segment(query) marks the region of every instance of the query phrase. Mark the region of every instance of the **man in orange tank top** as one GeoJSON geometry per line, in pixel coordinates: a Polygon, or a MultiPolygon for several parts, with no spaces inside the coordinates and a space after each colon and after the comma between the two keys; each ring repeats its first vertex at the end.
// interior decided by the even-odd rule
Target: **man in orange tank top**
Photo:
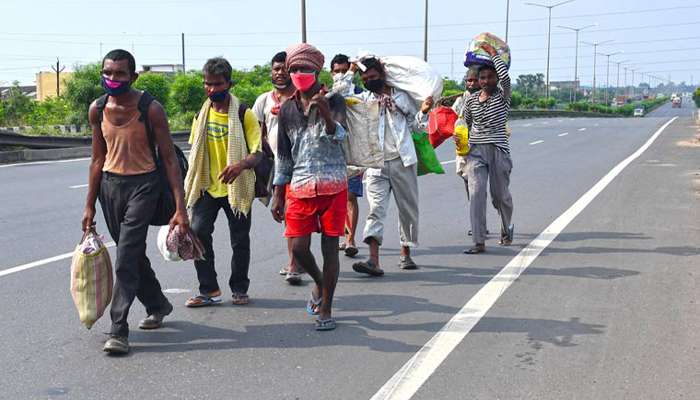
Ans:
{"type": "MultiPolygon", "coordinates": [[[[138,76],[135,70],[135,60],[131,54],[123,50],[113,50],[106,55],[102,64],[102,85],[108,95],[103,113],[94,101],[89,108],[89,120],[93,131],[92,150],[92,160],[89,169],[88,193],[81,227],[86,231],[94,224],[95,203],[98,198],[111,236],[117,244],[115,267],[115,282],[111,310],[112,325],[109,338],[102,349],[111,354],[124,354],[129,352],[128,334],[129,330],[127,320],[130,307],[136,296],[145,305],[148,316],[139,323],[140,329],[156,329],[161,327],[163,318],[172,312],[173,307],[164,295],[146,254],[146,241],[149,224],[154,214],[161,191],[161,181],[151,149],[144,121],[140,120],[138,104],[143,92],[130,88],[138,76]]],[[[182,180],[164,109],[157,101],[153,101],[148,108],[148,119],[168,181],[176,202],[176,211],[169,223],[172,228],[177,225],[189,231],[189,222],[185,207],[182,180]]]]}

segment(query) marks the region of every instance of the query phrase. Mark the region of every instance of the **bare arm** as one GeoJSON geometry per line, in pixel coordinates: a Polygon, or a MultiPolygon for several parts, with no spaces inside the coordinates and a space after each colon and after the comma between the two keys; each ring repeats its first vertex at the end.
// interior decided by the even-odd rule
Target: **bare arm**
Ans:
{"type": "Polygon", "coordinates": [[[148,116],[155,139],[155,143],[158,149],[159,154],[166,172],[166,176],[175,200],[176,206],[176,211],[170,222],[171,227],[175,225],[181,225],[185,228],[189,228],[189,222],[186,211],[182,178],[178,162],[176,156],[167,118],[165,111],[160,103],[153,101],[150,106],[148,112],[148,116]]]}
{"type": "Polygon", "coordinates": [[[89,109],[89,120],[92,130],[92,153],[91,162],[89,166],[88,189],[82,223],[82,227],[83,231],[87,231],[93,224],[95,215],[95,205],[101,183],[102,173],[102,169],[104,165],[107,151],[106,143],[102,135],[99,111],[93,101],[89,109]]]}

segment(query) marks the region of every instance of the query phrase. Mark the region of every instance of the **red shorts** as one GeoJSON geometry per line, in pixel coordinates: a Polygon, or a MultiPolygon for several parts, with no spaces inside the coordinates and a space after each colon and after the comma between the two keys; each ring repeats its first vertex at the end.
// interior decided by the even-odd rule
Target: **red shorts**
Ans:
{"type": "Polygon", "coordinates": [[[286,203],[285,220],[286,224],[285,237],[291,238],[307,236],[315,232],[319,232],[330,237],[339,237],[344,236],[345,222],[347,210],[347,189],[333,195],[318,196],[311,198],[297,198],[288,191],[286,197],[286,203]]]}

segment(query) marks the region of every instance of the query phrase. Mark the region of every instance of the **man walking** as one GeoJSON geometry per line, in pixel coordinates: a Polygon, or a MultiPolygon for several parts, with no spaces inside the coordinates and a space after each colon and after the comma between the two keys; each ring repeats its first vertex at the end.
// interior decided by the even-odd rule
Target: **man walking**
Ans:
{"type": "MultiPolygon", "coordinates": [[[[263,139],[268,141],[277,161],[277,145],[278,117],[281,105],[294,93],[295,89],[291,81],[286,65],[287,53],[283,51],[276,54],[271,61],[271,80],[274,87],[271,91],[261,94],[257,99],[252,109],[256,117],[260,121],[263,135],[263,139]]],[[[291,243],[291,239],[287,238],[287,247],[289,259],[288,265],[282,268],[279,272],[289,284],[296,285],[302,282],[301,274],[297,266],[292,253],[291,243]]]]}
{"type": "Polygon", "coordinates": [[[278,158],[274,183],[275,187],[272,209],[273,218],[279,222],[286,220],[285,236],[292,239],[292,250],[297,263],[316,281],[306,308],[309,314],[318,316],[315,329],[323,331],[335,329],[336,323],[331,314],[333,295],[337,283],[339,267],[338,244],[343,232],[346,213],[347,192],[346,166],[342,143],[345,136],[345,102],[342,96],[335,94],[327,98],[318,80],[324,61],[323,55],[313,46],[303,43],[290,48],[287,52],[287,67],[297,92],[281,106],[279,117],[277,151],[278,158]],[[324,269],[320,270],[310,250],[311,236],[315,232],[320,232],[324,269]]]}
{"type": "Polygon", "coordinates": [[[106,102],[99,104],[97,100],[89,106],[89,119],[92,130],[92,160],[90,165],[87,199],[82,221],[83,232],[89,230],[94,225],[95,203],[98,197],[110,235],[117,244],[115,267],[115,281],[110,315],[112,320],[109,338],[102,349],[111,354],[125,354],[129,352],[129,328],[127,320],[130,307],[136,296],[144,304],[148,316],[138,324],[140,329],[156,329],[162,326],[163,318],[172,312],[173,307],[164,295],[146,254],[146,241],[149,224],[153,217],[162,188],[154,150],[157,149],[176,203],[176,211],[170,221],[171,228],[179,224],[181,229],[190,229],[185,206],[181,175],[163,107],[148,94],[131,88],[138,77],[134,57],[125,50],[112,50],[104,58],[102,64],[102,85],[107,93],[106,102]],[[147,107],[147,115],[140,115],[139,103],[152,100],[147,107]]]}
{"type": "Polygon", "coordinates": [[[380,266],[379,249],[383,242],[384,224],[392,191],[399,213],[399,228],[401,249],[399,261],[399,268],[407,270],[416,269],[417,265],[410,256],[410,248],[418,245],[418,226],[419,214],[418,201],[417,156],[410,132],[423,130],[427,122],[427,114],[433,103],[432,97],[426,98],[419,111],[414,101],[407,93],[387,85],[385,71],[379,60],[375,58],[362,59],[361,77],[368,92],[364,92],[359,95],[366,102],[378,102],[380,106],[378,135],[384,150],[384,166],[380,169],[369,168],[365,173],[366,193],[369,205],[369,211],[364,229],[364,242],[369,245],[370,255],[367,261],[355,263],[352,268],[357,272],[381,277],[384,273],[380,266]]]}
{"type": "MultiPolygon", "coordinates": [[[[451,108],[458,114],[458,122],[456,125],[454,140],[456,145],[456,173],[462,178],[464,183],[468,201],[470,200],[470,196],[468,182],[468,176],[466,168],[467,162],[467,155],[469,150],[467,129],[460,130],[456,127],[464,120],[465,105],[469,97],[480,90],[479,79],[479,72],[478,67],[474,66],[468,68],[464,81],[466,89],[464,93],[456,99],[451,108]]],[[[468,235],[472,236],[472,229],[468,229],[468,235]]],[[[487,229],[486,234],[490,234],[487,229]]]]}
{"type": "Polygon", "coordinates": [[[509,140],[506,127],[511,101],[511,86],[507,67],[491,44],[484,43],[481,48],[490,55],[494,65],[481,66],[479,70],[479,82],[481,89],[468,97],[464,109],[464,119],[469,128],[469,142],[470,148],[466,163],[466,168],[469,192],[471,193],[470,212],[474,246],[466,250],[465,254],[478,254],[485,252],[486,226],[486,210],[487,186],[489,186],[493,203],[501,218],[501,245],[507,246],[511,244],[513,239],[514,227],[511,223],[513,204],[509,186],[512,163],[510,156],[509,140]],[[502,88],[498,88],[499,80],[502,88]]]}
{"type": "MultiPolygon", "coordinates": [[[[345,242],[339,246],[339,250],[344,252],[347,257],[355,257],[358,253],[358,249],[356,245],[355,238],[359,216],[359,207],[357,199],[363,197],[363,189],[362,174],[360,174],[348,179],[348,200],[347,204],[346,229],[345,242]]],[[[350,70],[351,66],[348,56],[343,54],[337,54],[331,61],[330,68],[335,83],[339,83],[350,70]]],[[[363,90],[351,83],[343,91],[349,94],[360,94],[363,90]]],[[[337,85],[334,85],[333,91],[337,90],[337,85]]]]}
{"type": "Polygon", "coordinates": [[[232,292],[233,305],[248,305],[250,247],[251,209],[255,194],[255,175],[253,169],[261,159],[261,136],[259,123],[253,112],[240,103],[238,99],[230,94],[232,68],[226,59],[218,57],[207,60],[203,68],[204,86],[208,97],[193,123],[190,139],[192,146],[189,158],[190,167],[185,182],[185,198],[192,215],[192,228],[204,247],[204,259],[194,261],[199,283],[199,294],[187,300],[186,307],[203,307],[221,302],[221,291],[218,284],[212,238],[215,222],[221,208],[227,217],[232,252],[229,285],[232,292]]]}

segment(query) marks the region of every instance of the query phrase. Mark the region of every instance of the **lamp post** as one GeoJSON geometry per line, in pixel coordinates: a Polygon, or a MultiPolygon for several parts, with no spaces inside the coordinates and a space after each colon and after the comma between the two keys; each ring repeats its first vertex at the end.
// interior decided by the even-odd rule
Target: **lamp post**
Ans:
{"type": "Polygon", "coordinates": [[[619,93],[620,85],[620,68],[621,64],[631,61],[629,60],[625,60],[617,62],[616,61],[617,67],[617,81],[615,93],[617,95],[618,91],[619,93]]]}
{"type": "Polygon", "coordinates": [[[552,9],[559,6],[569,3],[573,2],[575,0],[567,0],[551,5],[547,5],[535,3],[526,2],[525,5],[529,5],[548,9],[548,23],[547,46],[547,58],[546,81],[546,98],[549,98],[550,86],[549,88],[550,74],[550,61],[551,39],[551,19],[552,9]]]}
{"type": "Polygon", "coordinates": [[[560,28],[575,31],[576,36],[575,53],[575,64],[574,81],[574,85],[573,102],[576,102],[576,98],[578,89],[579,82],[577,69],[578,67],[578,59],[579,37],[579,32],[592,27],[597,26],[597,24],[593,24],[582,27],[577,28],[573,27],[563,26],[557,26],[560,28]]]}
{"type": "Polygon", "coordinates": [[[506,44],[508,42],[509,26],[509,14],[510,4],[510,0],[507,0],[506,3],[506,17],[505,36],[505,40],[506,44]]]}
{"type": "Polygon", "coordinates": [[[592,102],[595,103],[596,101],[595,97],[596,91],[596,79],[597,47],[611,42],[614,40],[608,40],[606,41],[589,43],[591,42],[581,42],[588,45],[593,46],[594,50],[594,55],[593,76],[593,85],[592,102]]]}
{"type": "Polygon", "coordinates": [[[609,54],[601,53],[599,55],[606,56],[607,60],[606,73],[606,79],[605,98],[605,106],[609,105],[609,86],[610,88],[609,80],[609,75],[610,57],[619,54],[623,52],[619,51],[618,52],[608,53],[609,54]]]}

